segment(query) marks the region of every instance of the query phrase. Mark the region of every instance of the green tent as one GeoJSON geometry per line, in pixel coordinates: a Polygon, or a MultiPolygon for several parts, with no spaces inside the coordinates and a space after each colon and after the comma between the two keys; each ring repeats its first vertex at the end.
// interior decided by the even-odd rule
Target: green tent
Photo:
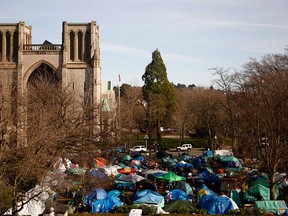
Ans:
{"type": "Polygon", "coordinates": [[[185,200],[177,200],[175,201],[174,201],[164,206],[163,210],[170,213],[184,213],[193,212],[193,207],[191,203],[189,201],[185,200]]]}
{"type": "Polygon", "coordinates": [[[171,171],[168,172],[168,173],[162,176],[157,177],[157,179],[162,180],[168,181],[170,182],[181,181],[185,181],[186,179],[187,178],[183,177],[177,175],[171,171]]]}
{"type": "Polygon", "coordinates": [[[270,201],[256,201],[254,207],[254,208],[259,209],[266,212],[272,212],[273,214],[282,215],[286,212],[287,207],[284,200],[274,200],[270,201]]]}

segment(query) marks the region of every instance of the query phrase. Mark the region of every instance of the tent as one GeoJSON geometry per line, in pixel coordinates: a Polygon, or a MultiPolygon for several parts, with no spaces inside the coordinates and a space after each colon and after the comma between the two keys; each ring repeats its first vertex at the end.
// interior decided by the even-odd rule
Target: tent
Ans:
{"type": "Polygon", "coordinates": [[[254,207],[257,209],[259,209],[266,212],[270,212],[274,214],[281,215],[282,215],[287,211],[287,207],[284,200],[272,200],[270,201],[256,201],[254,207]]]}
{"type": "Polygon", "coordinates": [[[156,185],[155,184],[152,180],[148,179],[144,179],[138,182],[136,182],[136,184],[137,188],[141,188],[143,190],[149,189],[152,190],[157,191],[156,185]]]}
{"type": "Polygon", "coordinates": [[[102,188],[96,188],[88,192],[86,196],[85,195],[84,203],[87,205],[91,205],[93,201],[101,199],[104,199],[108,197],[107,192],[102,188]]]}
{"type": "Polygon", "coordinates": [[[147,189],[148,190],[139,191],[134,195],[134,199],[133,204],[144,204],[142,203],[149,204],[156,204],[160,206],[160,207],[164,207],[164,197],[160,194],[155,191],[154,191],[147,189]]]}
{"type": "Polygon", "coordinates": [[[191,156],[187,154],[181,154],[183,155],[179,156],[177,160],[180,162],[181,161],[190,162],[188,161],[192,160],[192,156],[191,156]]]}
{"type": "Polygon", "coordinates": [[[189,196],[182,190],[178,189],[174,189],[170,191],[166,194],[165,199],[166,201],[171,202],[169,201],[182,200],[188,200],[189,198],[189,196]]]}
{"type": "Polygon", "coordinates": [[[177,175],[171,171],[168,172],[168,173],[162,176],[157,177],[157,179],[162,180],[168,181],[171,182],[181,181],[185,181],[186,179],[187,178],[183,177],[177,175]]]}
{"type": "Polygon", "coordinates": [[[207,213],[210,214],[225,214],[229,213],[230,210],[234,210],[239,209],[239,208],[235,202],[231,199],[228,197],[224,195],[223,196],[213,195],[205,195],[201,196],[199,204],[201,208],[207,210],[207,213]]]}
{"type": "Polygon", "coordinates": [[[174,201],[164,206],[163,210],[170,213],[178,213],[187,212],[191,212],[193,211],[193,207],[191,203],[189,201],[183,200],[177,200],[175,201],[174,201]]]}
{"type": "Polygon", "coordinates": [[[156,173],[160,173],[167,174],[168,172],[163,170],[155,169],[149,169],[141,173],[144,174],[145,178],[148,178],[148,175],[151,174],[156,173]]]}
{"type": "Polygon", "coordinates": [[[123,157],[122,162],[124,161],[128,161],[132,160],[132,157],[128,154],[127,154],[123,157]]]}
{"type": "Polygon", "coordinates": [[[145,179],[145,178],[139,175],[133,173],[131,174],[122,176],[117,180],[128,182],[134,182],[132,183],[138,182],[144,179],[145,179]]]}
{"type": "Polygon", "coordinates": [[[118,169],[117,171],[122,174],[129,174],[137,172],[136,171],[136,169],[134,168],[126,167],[124,168],[118,169]]]}
{"type": "Polygon", "coordinates": [[[181,182],[177,182],[174,188],[177,189],[183,190],[185,192],[189,195],[192,195],[193,191],[191,187],[188,183],[180,181],[181,182]]]}
{"type": "Polygon", "coordinates": [[[233,156],[220,156],[220,159],[222,163],[223,168],[224,167],[231,168],[235,168],[242,167],[241,163],[238,158],[237,158],[233,156]]]}
{"type": "Polygon", "coordinates": [[[107,213],[111,211],[115,206],[121,206],[123,205],[120,200],[119,198],[115,197],[107,197],[107,198],[99,200],[94,201],[91,206],[92,206],[92,213],[107,213]]]}
{"type": "Polygon", "coordinates": [[[122,193],[118,190],[112,190],[110,191],[109,191],[107,195],[109,196],[107,197],[119,197],[121,194],[122,193]]]}
{"type": "Polygon", "coordinates": [[[251,203],[253,203],[258,200],[270,200],[270,191],[269,187],[264,186],[260,184],[256,184],[248,188],[246,192],[244,193],[243,200],[247,201],[251,203]]]}

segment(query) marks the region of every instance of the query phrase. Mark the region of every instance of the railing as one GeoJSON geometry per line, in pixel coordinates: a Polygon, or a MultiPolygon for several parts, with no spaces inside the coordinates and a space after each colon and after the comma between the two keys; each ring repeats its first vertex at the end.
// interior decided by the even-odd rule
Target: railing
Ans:
{"type": "Polygon", "coordinates": [[[56,44],[58,45],[52,44],[35,44],[31,45],[23,45],[23,52],[33,53],[34,54],[47,54],[53,52],[60,52],[62,45],[56,44]]]}

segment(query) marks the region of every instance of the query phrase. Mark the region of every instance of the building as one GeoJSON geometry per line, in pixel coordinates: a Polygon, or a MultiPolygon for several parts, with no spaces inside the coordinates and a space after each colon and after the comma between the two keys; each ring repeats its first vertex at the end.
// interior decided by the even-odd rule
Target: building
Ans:
{"type": "MultiPolygon", "coordinates": [[[[61,83],[63,88],[70,88],[76,99],[84,99],[91,104],[96,105],[102,103],[102,87],[100,57],[99,36],[99,27],[95,21],[88,23],[73,23],[63,22],[62,33],[62,44],[53,44],[45,40],[43,44],[32,44],[32,27],[26,25],[23,21],[13,24],[0,24],[0,88],[1,94],[8,98],[9,104],[4,105],[11,111],[11,115],[14,113],[20,112],[18,106],[20,97],[27,95],[29,87],[35,77],[41,75],[42,71],[46,71],[45,75],[51,77],[61,83]]],[[[25,131],[19,132],[18,130],[17,138],[22,140],[25,136],[25,131]]],[[[23,121],[16,123],[18,124],[24,123],[23,121]]]]}

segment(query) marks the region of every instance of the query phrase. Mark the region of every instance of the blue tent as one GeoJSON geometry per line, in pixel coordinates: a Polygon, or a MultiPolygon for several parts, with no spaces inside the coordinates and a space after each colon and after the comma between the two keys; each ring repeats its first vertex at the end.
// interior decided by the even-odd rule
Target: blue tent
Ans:
{"type": "Polygon", "coordinates": [[[112,190],[108,192],[108,197],[119,197],[121,194],[122,193],[118,190],[112,190]]]}
{"type": "Polygon", "coordinates": [[[121,206],[123,205],[120,200],[119,198],[113,197],[107,197],[107,198],[99,200],[94,201],[92,204],[92,213],[107,213],[111,211],[115,206],[121,206]]]}
{"type": "Polygon", "coordinates": [[[234,210],[238,209],[238,207],[230,198],[226,196],[210,195],[205,195],[201,196],[199,204],[201,208],[207,210],[207,213],[210,214],[225,214],[229,213],[230,210],[234,210]]]}
{"type": "Polygon", "coordinates": [[[160,207],[164,207],[164,197],[160,194],[155,191],[147,189],[148,190],[139,191],[134,195],[134,199],[133,204],[156,204],[160,206],[160,207]]]}
{"type": "Polygon", "coordinates": [[[165,197],[165,200],[169,201],[182,200],[188,200],[189,198],[189,196],[182,190],[178,189],[174,189],[170,191],[169,191],[165,197]]]}
{"type": "Polygon", "coordinates": [[[102,188],[96,188],[94,189],[87,194],[84,200],[84,203],[87,205],[91,205],[93,201],[107,198],[107,196],[108,196],[106,191],[102,188]]]}

